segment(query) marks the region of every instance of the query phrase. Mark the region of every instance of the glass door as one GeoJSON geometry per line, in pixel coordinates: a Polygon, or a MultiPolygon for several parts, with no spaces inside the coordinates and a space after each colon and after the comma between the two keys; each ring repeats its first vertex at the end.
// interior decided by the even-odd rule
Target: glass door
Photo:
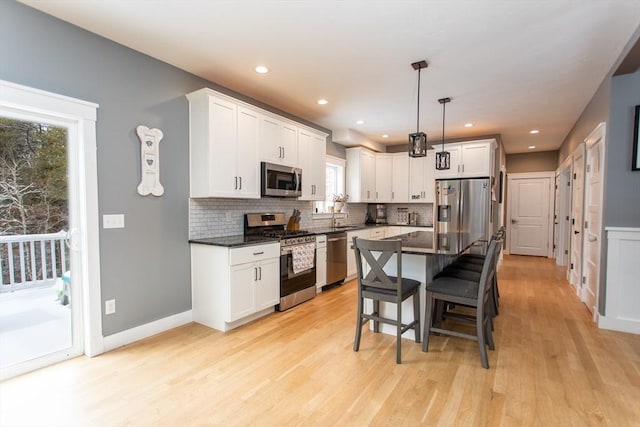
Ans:
{"type": "Polygon", "coordinates": [[[1,268],[0,299],[0,369],[14,368],[18,365],[31,363],[36,360],[49,359],[51,363],[82,353],[80,309],[81,298],[74,285],[73,267],[75,255],[69,244],[74,218],[70,213],[70,201],[69,182],[70,137],[70,128],[63,123],[55,123],[48,118],[35,115],[12,114],[0,111],[0,264],[1,268]]]}

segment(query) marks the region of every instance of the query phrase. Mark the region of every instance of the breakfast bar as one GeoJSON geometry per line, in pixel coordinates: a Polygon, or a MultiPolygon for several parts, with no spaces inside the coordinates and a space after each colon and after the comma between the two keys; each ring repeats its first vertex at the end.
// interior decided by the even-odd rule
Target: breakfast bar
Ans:
{"type": "MultiPolygon", "coordinates": [[[[437,273],[450,263],[453,258],[475,246],[482,243],[482,235],[466,233],[437,233],[426,231],[417,231],[388,238],[384,240],[400,240],[402,245],[402,277],[420,281],[421,285],[419,293],[420,303],[420,318],[421,332],[424,328],[425,300],[425,287],[437,273]]],[[[406,324],[413,321],[412,300],[404,300],[402,312],[404,318],[402,322],[406,324]]],[[[380,302],[380,313],[382,317],[395,318],[395,304],[380,302]]],[[[385,268],[385,272],[391,275],[397,275],[395,256],[390,259],[385,268]]],[[[393,335],[397,334],[395,328],[388,324],[381,324],[381,331],[393,335]]],[[[409,330],[402,336],[408,339],[414,339],[414,330],[409,330]]],[[[366,309],[371,311],[371,304],[368,300],[366,309]]]]}

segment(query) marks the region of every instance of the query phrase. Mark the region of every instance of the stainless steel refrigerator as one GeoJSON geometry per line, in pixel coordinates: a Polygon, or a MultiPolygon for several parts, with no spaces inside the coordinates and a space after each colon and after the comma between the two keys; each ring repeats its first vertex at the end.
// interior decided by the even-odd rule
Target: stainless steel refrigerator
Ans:
{"type": "Polygon", "coordinates": [[[491,196],[491,178],[472,178],[464,179],[436,180],[436,230],[440,241],[448,239],[455,235],[459,240],[456,245],[464,247],[477,240],[488,240],[490,232],[491,196]]]}

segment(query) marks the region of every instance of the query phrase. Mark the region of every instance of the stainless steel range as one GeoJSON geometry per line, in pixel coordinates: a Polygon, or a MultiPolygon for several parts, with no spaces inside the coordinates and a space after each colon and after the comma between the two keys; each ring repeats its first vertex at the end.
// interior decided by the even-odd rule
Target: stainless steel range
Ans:
{"type": "Polygon", "coordinates": [[[287,220],[284,213],[245,213],[244,232],[248,238],[262,239],[269,237],[279,239],[281,248],[280,263],[280,304],[276,307],[278,311],[282,311],[315,297],[316,293],[316,236],[308,231],[302,230],[290,231],[286,229],[287,220]]]}

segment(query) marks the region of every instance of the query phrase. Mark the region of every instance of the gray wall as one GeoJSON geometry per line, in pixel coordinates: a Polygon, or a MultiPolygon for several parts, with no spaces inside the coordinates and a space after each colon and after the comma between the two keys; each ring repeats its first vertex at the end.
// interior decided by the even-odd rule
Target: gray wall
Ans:
{"type": "Polygon", "coordinates": [[[105,336],[191,309],[190,267],[188,236],[188,106],[185,94],[206,86],[226,92],[276,112],[283,113],[196,77],[188,73],[15,2],[0,1],[0,39],[2,43],[0,79],[92,102],[98,103],[97,137],[98,185],[99,214],[124,213],[126,229],[100,230],[101,300],[116,298],[117,313],[103,318],[103,332],[105,336]],[[140,178],[140,150],[135,128],[140,124],[161,129],[165,133],[161,145],[161,180],[166,190],[162,197],[141,197],[135,192],[140,178]]]}
{"type": "Polygon", "coordinates": [[[508,173],[519,173],[536,172],[555,171],[558,166],[558,151],[548,151],[544,152],[535,152],[512,154],[506,154],[506,169],[508,173]]]}
{"type": "Polygon", "coordinates": [[[606,179],[604,193],[604,202],[606,209],[604,220],[605,226],[631,227],[640,227],[640,171],[631,171],[632,147],[635,106],[640,104],[640,69],[632,74],[613,77],[611,88],[610,113],[608,127],[608,140],[606,158],[606,179]]]}
{"type": "Polygon", "coordinates": [[[607,77],[603,81],[563,142],[559,150],[558,164],[562,164],[565,159],[573,153],[573,152],[595,128],[600,122],[608,122],[609,114],[609,107],[611,87],[611,78],[607,77]]]}

